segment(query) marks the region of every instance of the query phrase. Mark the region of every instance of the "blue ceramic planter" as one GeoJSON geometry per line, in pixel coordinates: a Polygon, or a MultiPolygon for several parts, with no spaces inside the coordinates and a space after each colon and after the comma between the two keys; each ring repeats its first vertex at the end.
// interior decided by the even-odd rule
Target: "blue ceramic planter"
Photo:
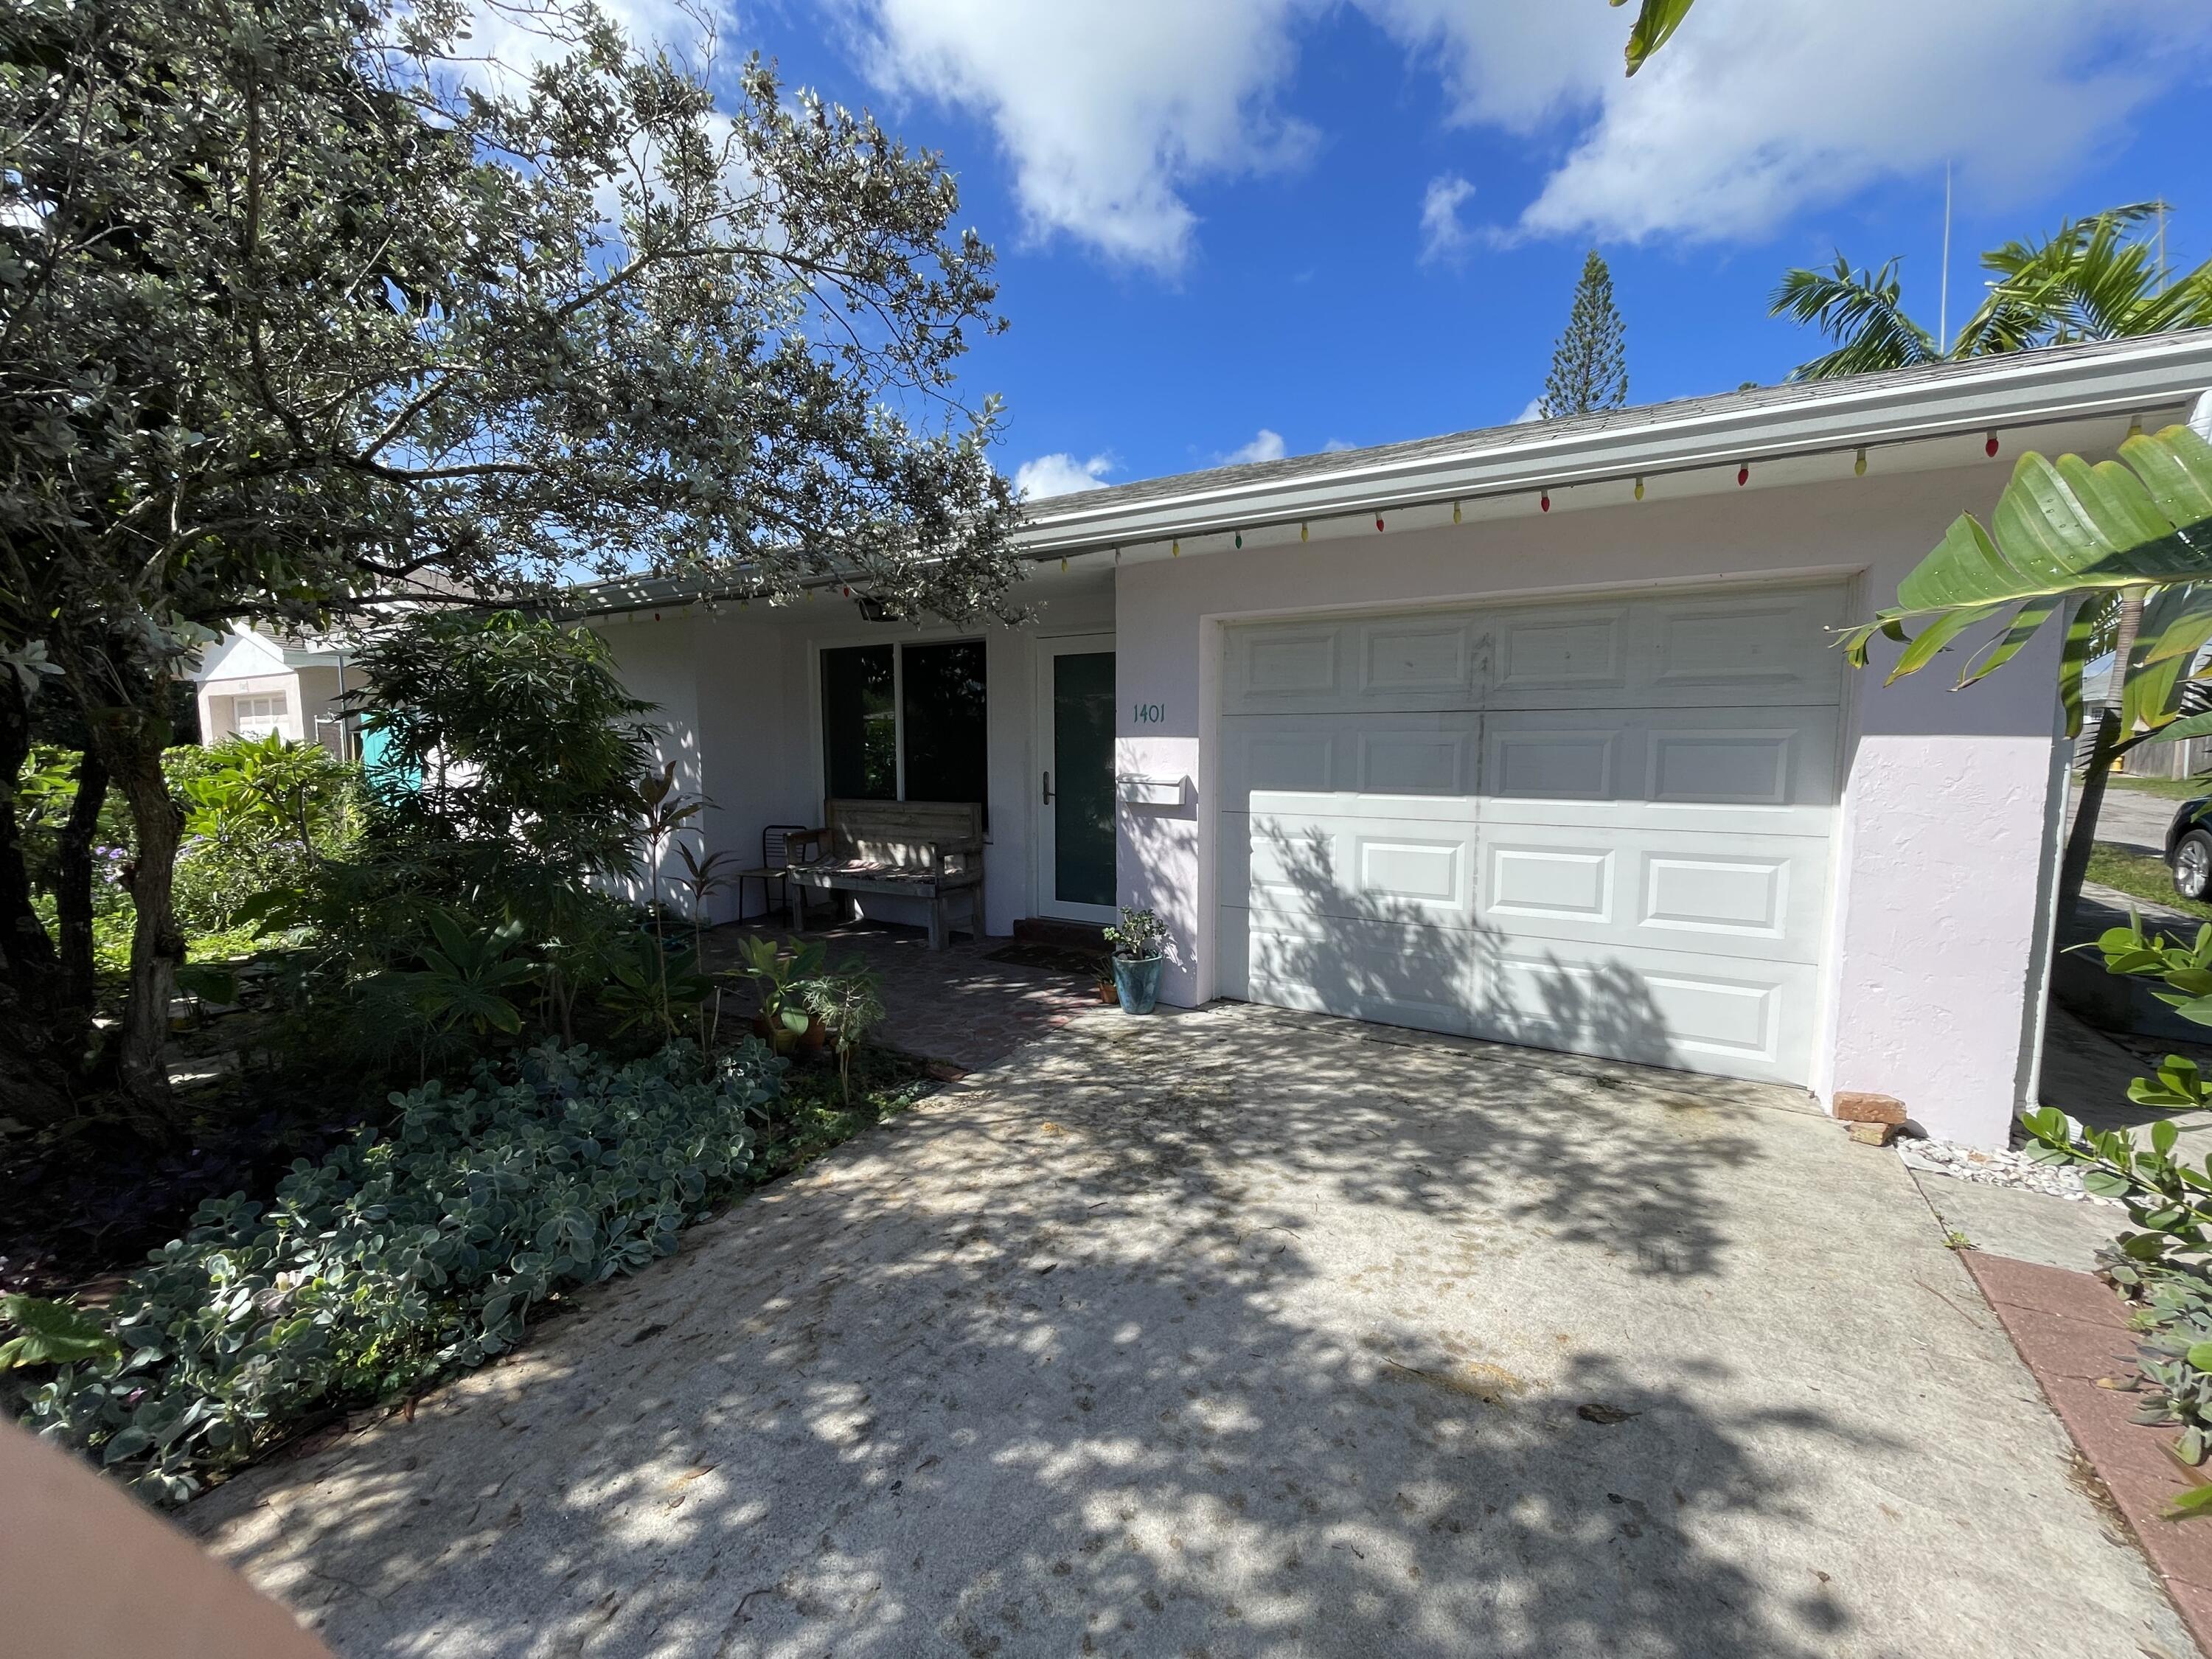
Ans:
{"type": "Polygon", "coordinates": [[[1132,1015],[1151,1014],[1157,1004],[1164,961],[1163,957],[1156,955],[1135,961],[1117,956],[1113,958],[1113,969],[1117,994],[1124,1012],[1132,1015]]]}

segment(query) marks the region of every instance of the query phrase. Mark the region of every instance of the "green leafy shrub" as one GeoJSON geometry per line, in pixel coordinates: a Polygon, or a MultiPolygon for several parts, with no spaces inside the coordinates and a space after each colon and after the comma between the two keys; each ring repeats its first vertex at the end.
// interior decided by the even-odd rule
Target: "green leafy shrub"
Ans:
{"type": "MultiPolygon", "coordinates": [[[[2077,1169],[2087,1192],[2121,1201],[2132,1224],[2101,1260],[2105,1277],[2137,1304],[2137,1327],[2147,1333],[2131,1385],[2145,1397],[2136,1420],[2181,1426],[2175,1453],[2190,1465],[2200,1465],[2212,1450],[2212,1157],[2195,1165],[2177,1156],[2180,1131],[2171,1120],[2153,1123],[2146,1146],[2122,1130],[2093,1131],[2055,1109],[2044,1108],[2021,1115],[2032,1158],[2077,1169]]],[[[2189,945],[2144,932],[2138,916],[2126,927],[2109,930],[2096,942],[2109,973],[2157,980],[2165,988],[2154,994],[2185,1019],[2212,1026],[2212,927],[2203,927],[2189,945]]],[[[2132,1079],[2128,1097],[2137,1104],[2178,1111],[2212,1107],[2212,1091],[2196,1061],[2169,1054],[2153,1077],[2132,1079]]],[[[2175,1514],[2212,1514],[2212,1484],[2177,1499],[2175,1514]]]]}
{"type": "Polygon", "coordinates": [[[848,1108],[851,1103],[850,1069],[853,1056],[867,1031],[884,1017],[880,978],[861,959],[853,958],[836,966],[819,976],[805,981],[799,990],[805,1010],[823,1023],[838,1064],[842,1101],[848,1108]]]}
{"type": "Polygon", "coordinates": [[[779,1088],[782,1063],[753,1042],[707,1061],[687,1042],[618,1067],[582,1049],[535,1048],[507,1081],[480,1067],[473,1086],[453,1093],[435,1081],[393,1099],[398,1115],[386,1131],[365,1130],[314,1164],[298,1160],[265,1206],[240,1194],[201,1205],[185,1237],[154,1253],[115,1297],[108,1315],[119,1351],[103,1363],[65,1364],[28,1391],[25,1421],[46,1435],[86,1449],[158,1498],[176,1502],[318,1409],[406,1394],[442,1371],[476,1365],[515,1342],[532,1306],[565,1289],[633,1271],[675,1250],[678,1234],[751,1163],[755,1119],[779,1088]]]}
{"type": "Polygon", "coordinates": [[[359,767],[337,760],[319,744],[292,743],[274,732],[260,738],[232,738],[211,749],[172,751],[164,770],[185,811],[185,839],[175,869],[173,902],[179,923],[194,933],[212,933],[235,927],[247,911],[248,901],[272,890],[298,890],[311,882],[322,862],[345,854],[356,834],[361,776],[359,767]]]}
{"type": "Polygon", "coordinates": [[[2181,1429],[2175,1454],[2191,1466],[2201,1464],[2212,1449],[2212,1280],[2186,1265],[2131,1260],[2119,1252],[2107,1252],[2101,1264],[2105,1274],[2135,1305],[2133,1325],[2142,1335],[2136,1377],[2117,1379],[2115,1384],[2143,1396],[2134,1419],[2146,1425],[2176,1425],[2181,1429]]]}

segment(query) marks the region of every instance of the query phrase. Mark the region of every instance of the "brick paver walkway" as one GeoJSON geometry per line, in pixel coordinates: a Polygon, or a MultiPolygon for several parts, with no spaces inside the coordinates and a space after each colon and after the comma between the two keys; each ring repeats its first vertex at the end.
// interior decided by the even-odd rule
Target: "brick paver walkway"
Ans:
{"type": "MultiPolygon", "coordinates": [[[[1097,1005],[1094,989],[1075,975],[988,960],[990,953],[1009,946],[1011,939],[958,938],[944,951],[930,951],[923,929],[871,923],[849,923],[807,932],[803,937],[826,940],[833,963],[851,956],[863,957],[880,976],[886,1017],[873,1039],[913,1054],[973,1071],[993,1066],[1018,1047],[1066,1023],[1073,1014],[1097,1005]]],[[[706,965],[717,969],[735,966],[737,940],[748,935],[788,938],[788,929],[750,923],[718,927],[707,934],[706,965]]]]}

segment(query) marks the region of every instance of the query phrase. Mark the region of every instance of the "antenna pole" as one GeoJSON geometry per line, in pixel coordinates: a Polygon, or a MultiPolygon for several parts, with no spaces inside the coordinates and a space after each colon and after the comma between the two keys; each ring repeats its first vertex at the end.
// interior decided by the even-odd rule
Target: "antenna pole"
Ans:
{"type": "Polygon", "coordinates": [[[1952,164],[1947,160],[1939,313],[1939,355],[1948,355],[1948,316],[1953,204],[1952,164]]]}

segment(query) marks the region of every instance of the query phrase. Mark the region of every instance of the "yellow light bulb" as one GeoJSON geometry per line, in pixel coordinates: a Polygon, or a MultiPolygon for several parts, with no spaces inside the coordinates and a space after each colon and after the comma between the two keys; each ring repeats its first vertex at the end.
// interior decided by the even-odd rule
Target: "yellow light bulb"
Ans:
{"type": "Polygon", "coordinates": [[[1462,507],[1460,501],[1455,500],[1453,504],[1452,520],[1455,524],[1462,523],[1462,507]]]}
{"type": "Polygon", "coordinates": [[[1634,485],[1634,499],[1640,501],[1645,497],[1645,485],[1644,478],[1640,476],[1636,478],[1634,485]]]}
{"type": "Polygon", "coordinates": [[[1855,475],[1863,477],[1866,473],[1868,466],[1868,452],[1864,447],[1860,447],[1856,453],[1854,469],[1855,475]]]}

